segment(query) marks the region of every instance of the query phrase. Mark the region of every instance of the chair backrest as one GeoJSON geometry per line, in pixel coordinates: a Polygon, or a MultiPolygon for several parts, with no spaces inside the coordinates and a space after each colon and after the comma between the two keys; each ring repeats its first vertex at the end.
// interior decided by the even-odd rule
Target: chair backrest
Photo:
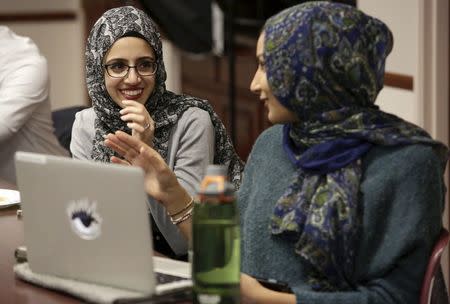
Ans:
{"type": "Polygon", "coordinates": [[[59,143],[68,151],[70,152],[70,145],[72,128],[75,118],[75,114],[78,112],[88,107],[85,106],[74,106],[70,107],[52,111],[52,118],[54,126],[54,133],[58,139],[59,143]]]}
{"type": "MultiPolygon", "coordinates": [[[[435,244],[432,251],[427,267],[422,285],[420,299],[420,304],[429,304],[430,302],[432,292],[435,278],[439,268],[440,268],[441,255],[449,242],[450,236],[448,230],[442,227],[439,238],[435,244]]],[[[445,303],[448,303],[448,299],[445,299],[445,303]]]]}

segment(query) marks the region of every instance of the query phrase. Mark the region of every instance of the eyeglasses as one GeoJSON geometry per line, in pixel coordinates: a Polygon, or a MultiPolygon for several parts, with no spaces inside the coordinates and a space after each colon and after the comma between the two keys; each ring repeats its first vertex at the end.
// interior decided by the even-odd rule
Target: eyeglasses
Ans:
{"type": "Polygon", "coordinates": [[[155,74],[157,69],[157,64],[152,61],[143,61],[134,66],[130,66],[125,64],[121,62],[117,62],[109,64],[105,64],[104,67],[107,73],[110,77],[117,78],[123,78],[127,76],[131,68],[135,68],[138,75],[141,76],[150,76],[155,74]]]}

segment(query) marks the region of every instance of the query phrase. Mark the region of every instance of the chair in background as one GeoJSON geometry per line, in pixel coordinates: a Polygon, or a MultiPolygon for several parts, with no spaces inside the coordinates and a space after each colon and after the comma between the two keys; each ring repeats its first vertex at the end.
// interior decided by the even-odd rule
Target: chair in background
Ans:
{"type": "Polygon", "coordinates": [[[64,148],[70,152],[70,147],[72,127],[75,119],[75,114],[80,111],[86,108],[86,106],[75,106],[66,108],[56,110],[52,112],[52,118],[54,126],[54,132],[59,142],[64,148]]]}
{"type": "Polygon", "coordinates": [[[422,283],[420,299],[420,304],[448,304],[449,302],[448,296],[440,263],[442,254],[449,242],[450,236],[448,230],[444,228],[442,228],[439,238],[435,244],[432,251],[426,270],[424,278],[422,283]]]}

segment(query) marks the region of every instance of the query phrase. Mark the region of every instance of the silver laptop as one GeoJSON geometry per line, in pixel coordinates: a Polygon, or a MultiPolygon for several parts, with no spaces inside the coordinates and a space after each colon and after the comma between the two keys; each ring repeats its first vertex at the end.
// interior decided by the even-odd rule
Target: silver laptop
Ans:
{"type": "Polygon", "coordinates": [[[16,167],[18,187],[21,194],[24,225],[25,242],[29,264],[33,272],[46,274],[142,292],[147,295],[161,294],[193,286],[190,277],[190,267],[188,263],[163,258],[153,257],[152,235],[147,208],[143,172],[138,168],[73,159],[26,152],[16,152],[16,167]],[[157,277],[171,282],[157,284],[157,277]],[[172,282],[171,276],[178,277],[172,282]]]}

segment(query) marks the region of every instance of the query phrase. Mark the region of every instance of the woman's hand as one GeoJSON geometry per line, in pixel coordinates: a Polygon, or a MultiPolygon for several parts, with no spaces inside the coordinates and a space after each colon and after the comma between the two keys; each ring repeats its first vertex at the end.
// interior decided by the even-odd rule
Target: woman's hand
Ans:
{"type": "Polygon", "coordinates": [[[294,294],[291,294],[274,291],[264,287],[254,278],[244,273],[241,273],[240,284],[240,288],[241,304],[296,304],[296,298],[294,294]]]}
{"type": "Polygon", "coordinates": [[[183,187],[179,184],[176,176],[173,171],[169,168],[159,153],[140,140],[121,131],[118,131],[114,134],[107,134],[105,141],[105,145],[117,152],[123,159],[112,156],[111,161],[118,164],[129,164],[140,167],[145,171],[145,187],[148,194],[165,205],[168,212],[172,213],[183,208],[186,203],[190,201],[190,196],[183,187]]]}
{"type": "Polygon", "coordinates": [[[120,111],[121,117],[122,120],[127,122],[127,126],[132,130],[132,136],[137,138],[141,140],[151,146],[153,145],[153,141],[155,128],[155,123],[150,115],[144,105],[136,101],[130,100],[123,100],[122,104],[126,106],[120,111]]]}
{"type": "Polygon", "coordinates": [[[261,295],[257,294],[262,292],[260,291],[265,288],[254,278],[246,274],[242,273],[241,272],[240,285],[240,289],[241,303],[244,304],[256,304],[258,303],[257,298],[261,295]]]}

